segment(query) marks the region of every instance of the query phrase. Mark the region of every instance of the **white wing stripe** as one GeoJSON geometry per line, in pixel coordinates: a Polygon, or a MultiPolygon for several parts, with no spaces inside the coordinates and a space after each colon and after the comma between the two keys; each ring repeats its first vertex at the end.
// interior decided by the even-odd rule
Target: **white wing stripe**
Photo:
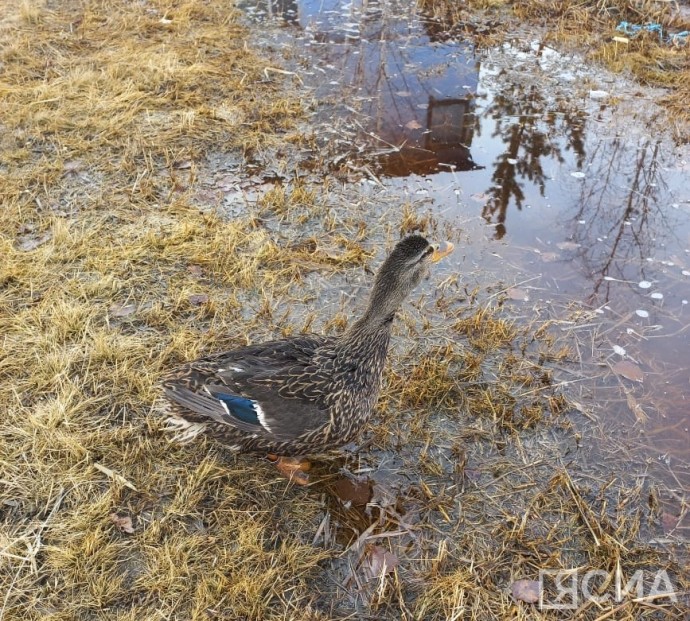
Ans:
{"type": "Polygon", "coordinates": [[[270,434],[272,431],[270,427],[267,423],[265,413],[257,401],[252,400],[252,403],[260,423],[270,434]]]}

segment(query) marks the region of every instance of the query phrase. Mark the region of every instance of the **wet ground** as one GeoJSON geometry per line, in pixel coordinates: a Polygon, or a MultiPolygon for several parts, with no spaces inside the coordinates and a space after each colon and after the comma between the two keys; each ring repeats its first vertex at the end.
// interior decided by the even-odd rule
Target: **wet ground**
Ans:
{"type": "MultiPolygon", "coordinates": [[[[296,154],[258,154],[256,165],[229,167],[238,174],[225,189],[229,215],[254,205],[276,185],[329,184],[331,192],[364,212],[365,226],[380,227],[388,212],[404,204],[414,215],[409,231],[423,221],[461,245],[437,279],[452,282],[465,292],[479,291],[483,300],[502,299],[508,315],[524,326],[542,322],[571,349],[567,361],[551,366],[556,386],[577,406],[580,425],[592,436],[578,467],[663,482],[664,531],[680,543],[688,538],[687,496],[690,485],[690,410],[687,399],[690,368],[690,150],[671,142],[652,92],[591,66],[575,55],[564,55],[532,38],[518,37],[494,48],[478,50],[454,31],[402,3],[305,2],[243,3],[248,19],[259,24],[257,45],[273,51],[292,72],[291,79],[313,99],[313,116],[306,130],[316,147],[296,154]]],[[[462,486],[453,480],[452,447],[446,445],[433,493],[421,483],[399,474],[415,453],[376,452],[340,466],[348,476],[326,485],[352,511],[339,532],[362,547],[373,525],[392,520],[390,528],[406,541],[410,558],[420,554],[408,520],[420,520],[430,498],[447,498],[448,508],[436,515],[440,530],[458,518],[451,507],[461,499],[462,486]]],[[[318,294],[321,308],[337,312],[362,290],[362,283],[315,275],[299,285],[309,293],[302,308],[292,308],[293,318],[312,307],[318,294]]],[[[356,563],[383,563],[381,550],[369,544],[370,556],[358,552],[356,563]]],[[[481,487],[482,466],[471,459],[466,475],[481,487]]],[[[357,571],[340,567],[333,582],[356,579],[357,571]]],[[[327,539],[333,514],[327,513],[316,537],[327,539]]],[[[448,287],[435,292],[435,301],[448,296],[448,287]]]]}
{"type": "Polygon", "coordinates": [[[533,41],[515,41],[481,52],[434,21],[396,4],[330,2],[245,4],[250,18],[274,27],[264,43],[292,61],[295,72],[318,103],[314,117],[321,149],[313,154],[335,167],[344,163],[363,175],[368,192],[398,196],[436,219],[452,223],[464,244],[454,266],[467,275],[468,288],[503,282],[520,318],[538,312],[568,320],[566,309],[574,302],[595,313],[594,346],[580,352],[583,363],[595,360],[614,369],[624,360],[632,365],[622,383],[611,373],[596,392],[598,415],[618,421],[625,429],[637,422],[620,390],[633,390],[649,418],[644,427],[650,449],[671,459],[690,460],[690,410],[686,401],[690,364],[690,188],[690,152],[669,142],[653,102],[655,94],[533,41]]]}

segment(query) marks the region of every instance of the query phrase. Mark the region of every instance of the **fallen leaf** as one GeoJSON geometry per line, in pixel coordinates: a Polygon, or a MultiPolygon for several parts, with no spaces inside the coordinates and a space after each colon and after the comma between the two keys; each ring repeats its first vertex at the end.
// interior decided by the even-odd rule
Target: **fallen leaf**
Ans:
{"type": "Polygon", "coordinates": [[[510,287],[506,292],[509,298],[513,300],[524,301],[528,301],[529,297],[528,293],[524,290],[516,287],[510,287]]]}
{"type": "Polygon", "coordinates": [[[418,121],[414,120],[412,120],[405,124],[405,128],[413,130],[416,129],[420,129],[423,127],[418,121]]]}
{"type": "Polygon", "coordinates": [[[368,545],[366,551],[366,555],[364,567],[367,575],[370,579],[379,578],[390,573],[396,568],[399,563],[397,556],[382,546],[372,545],[368,545]]]}
{"type": "Polygon", "coordinates": [[[612,366],[612,370],[617,374],[629,380],[637,382],[643,382],[644,374],[638,365],[628,360],[622,360],[612,366]]]}
{"type": "Polygon", "coordinates": [[[209,301],[209,296],[206,294],[194,294],[189,296],[188,300],[189,300],[190,304],[197,306],[205,304],[209,301]]]}
{"type": "Polygon", "coordinates": [[[334,487],[334,491],[340,500],[348,506],[352,505],[363,507],[371,500],[373,492],[371,483],[366,478],[353,480],[349,478],[343,477],[335,482],[334,487]]]}
{"type": "Polygon", "coordinates": [[[134,529],[131,517],[127,516],[121,516],[116,513],[112,513],[110,516],[111,521],[123,532],[129,534],[134,533],[134,529]]]}
{"type": "Polygon", "coordinates": [[[511,588],[511,592],[514,599],[520,601],[527,603],[535,603],[539,601],[540,597],[540,582],[532,580],[522,579],[512,583],[511,588]]]}
{"type": "Polygon", "coordinates": [[[125,317],[130,315],[134,313],[137,309],[136,304],[124,304],[116,303],[111,305],[109,309],[109,313],[114,317],[125,317]]]}

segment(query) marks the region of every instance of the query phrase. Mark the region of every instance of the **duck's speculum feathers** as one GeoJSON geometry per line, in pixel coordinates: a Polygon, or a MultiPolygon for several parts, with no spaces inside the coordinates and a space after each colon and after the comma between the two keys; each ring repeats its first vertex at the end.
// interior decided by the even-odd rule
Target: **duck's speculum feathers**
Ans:
{"type": "Polygon", "coordinates": [[[263,427],[260,421],[259,413],[263,414],[261,406],[254,400],[221,392],[212,392],[211,394],[221,402],[226,407],[228,414],[242,422],[253,425],[259,429],[263,427]]]}

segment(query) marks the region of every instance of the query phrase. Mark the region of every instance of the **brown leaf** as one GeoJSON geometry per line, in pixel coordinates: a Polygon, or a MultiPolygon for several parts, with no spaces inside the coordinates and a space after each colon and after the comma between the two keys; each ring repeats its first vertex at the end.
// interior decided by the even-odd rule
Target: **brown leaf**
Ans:
{"type": "Polygon", "coordinates": [[[511,588],[511,592],[514,599],[528,603],[535,603],[539,601],[540,597],[540,582],[532,580],[522,579],[512,583],[511,588]]]}
{"type": "Polygon", "coordinates": [[[343,503],[363,507],[371,500],[373,493],[372,486],[369,480],[365,478],[353,480],[348,478],[343,477],[334,483],[334,492],[343,503]]]}
{"type": "Polygon", "coordinates": [[[129,534],[134,533],[134,529],[131,517],[127,516],[121,516],[116,513],[112,513],[110,516],[111,521],[123,532],[129,534]]]}
{"type": "Polygon", "coordinates": [[[124,304],[116,303],[111,305],[109,309],[111,316],[116,317],[125,317],[130,315],[137,311],[137,306],[134,304],[124,304]]]}
{"type": "Polygon", "coordinates": [[[643,382],[644,374],[638,365],[628,360],[622,360],[612,366],[612,370],[617,374],[631,381],[639,382],[643,382]]]}
{"type": "Polygon", "coordinates": [[[199,306],[205,304],[209,301],[209,296],[206,294],[193,294],[188,297],[189,303],[195,306],[199,306]]]}
{"type": "Polygon", "coordinates": [[[369,579],[379,578],[382,576],[392,572],[396,568],[399,563],[397,556],[382,546],[372,545],[367,546],[364,567],[369,579]]]}
{"type": "Polygon", "coordinates": [[[529,296],[526,290],[515,287],[510,287],[506,292],[509,298],[513,300],[525,301],[529,301],[529,296]]]}

